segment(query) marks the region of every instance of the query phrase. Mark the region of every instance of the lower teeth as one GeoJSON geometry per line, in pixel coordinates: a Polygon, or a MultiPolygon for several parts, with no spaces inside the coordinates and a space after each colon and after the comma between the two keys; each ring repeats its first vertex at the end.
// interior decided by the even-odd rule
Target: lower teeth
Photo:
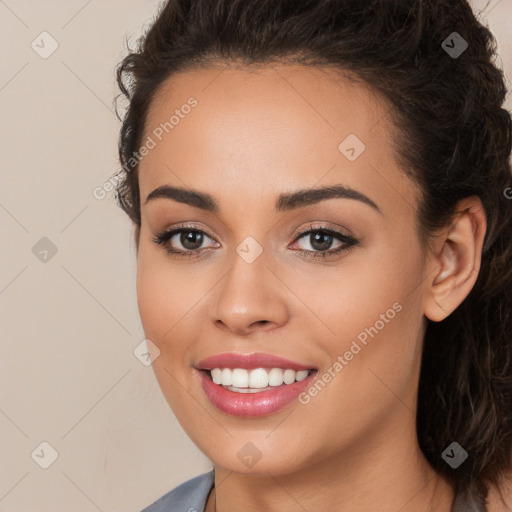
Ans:
{"type": "Polygon", "coordinates": [[[280,386],[276,386],[272,387],[270,386],[263,388],[239,388],[231,386],[226,386],[222,385],[221,387],[230,391],[241,393],[256,393],[273,389],[280,386]]]}

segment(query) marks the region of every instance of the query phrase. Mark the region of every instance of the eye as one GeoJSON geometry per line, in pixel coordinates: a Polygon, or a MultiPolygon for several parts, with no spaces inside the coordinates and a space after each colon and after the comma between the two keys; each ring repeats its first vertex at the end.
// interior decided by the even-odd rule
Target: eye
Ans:
{"type": "Polygon", "coordinates": [[[195,227],[180,226],[169,230],[165,231],[158,234],[153,238],[153,242],[164,247],[168,253],[177,256],[183,256],[190,257],[198,255],[199,253],[212,247],[220,245],[212,239],[207,233],[195,227]],[[211,240],[212,244],[211,243],[205,247],[204,244],[211,240]]]}
{"type": "Polygon", "coordinates": [[[309,228],[299,233],[295,243],[299,246],[298,252],[307,257],[325,257],[337,254],[350,249],[359,242],[351,236],[328,227],[318,226],[309,226],[309,228]]]}
{"type": "MultiPolygon", "coordinates": [[[[349,235],[325,226],[311,226],[297,234],[294,244],[298,245],[299,249],[293,249],[298,253],[308,258],[326,257],[338,254],[358,244],[357,240],[349,235]]],[[[159,233],[153,238],[153,242],[164,247],[167,253],[172,256],[189,258],[199,256],[203,253],[208,252],[213,248],[221,245],[204,231],[194,226],[183,225],[159,233]]]]}

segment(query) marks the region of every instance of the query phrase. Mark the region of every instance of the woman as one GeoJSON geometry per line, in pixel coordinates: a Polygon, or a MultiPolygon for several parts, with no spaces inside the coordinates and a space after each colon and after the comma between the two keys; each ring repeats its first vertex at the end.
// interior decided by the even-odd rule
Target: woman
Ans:
{"type": "Polygon", "coordinates": [[[510,480],[512,429],[512,191],[510,167],[511,117],[502,106],[505,95],[503,76],[493,63],[494,37],[475,18],[467,1],[321,0],[311,1],[171,0],[165,4],[151,28],[118,68],[118,83],[129,101],[120,136],[120,159],[125,173],[116,193],[120,204],[134,223],[137,249],[137,291],[139,310],[156,376],[168,403],[190,438],[214,462],[214,470],[182,485],[147,508],[147,512],[179,510],[256,511],[334,510],[341,511],[485,511],[489,491],[510,480]]]}

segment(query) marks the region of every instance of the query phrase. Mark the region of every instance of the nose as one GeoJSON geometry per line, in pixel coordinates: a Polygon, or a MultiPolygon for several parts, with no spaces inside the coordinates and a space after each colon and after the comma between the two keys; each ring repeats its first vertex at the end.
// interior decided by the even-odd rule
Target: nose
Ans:
{"type": "Polygon", "coordinates": [[[215,322],[218,327],[240,336],[248,335],[256,331],[270,330],[283,325],[288,321],[289,313],[285,298],[285,287],[268,267],[263,254],[252,263],[248,263],[236,254],[234,258],[233,266],[221,282],[220,289],[217,296],[215,322]]]}

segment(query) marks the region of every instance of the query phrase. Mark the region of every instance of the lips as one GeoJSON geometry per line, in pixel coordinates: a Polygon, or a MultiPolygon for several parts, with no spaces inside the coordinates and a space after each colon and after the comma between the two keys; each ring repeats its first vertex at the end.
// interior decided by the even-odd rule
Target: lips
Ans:
{"type": "Polygon", "coordinates": [[[315,369],[312,365],[305,365],[270,354],[262,353],[241,354],[233,353],[225,353],[214,355],[202,360],[197,364],[197,368],[201,370],[210,370],[214,368],[242,368],[246,369],[265,368],[276,368],[291,369],[297,371],[315,369]]]}
{"type": "Polygon", "coordinates": [[[317,370],[311,365],[302,364],[273,355],[261,353],[245,354],[225,353],[206,358],[199,362],[196,367],[199,371],[202,387],[207,397],[215,407],[227,414],[246,417],[257,417],[271,414],[283,408],[293,402],[303,390],[307,388],[315,377],[317,370]],[[237,387],[230,385],[223,385],[218,378],[212,380],[212,369],[217,376],[220,370],[226,369],[241,373],[245,373],[259,369],[280,369],[284,372],[301,375],[301,381],[285,381],[279,384],[279,380],[273,385],[269,384],[261,389],[250,387],[252,380],[247,384],[237,384],[244,387],[237,387]]]}

